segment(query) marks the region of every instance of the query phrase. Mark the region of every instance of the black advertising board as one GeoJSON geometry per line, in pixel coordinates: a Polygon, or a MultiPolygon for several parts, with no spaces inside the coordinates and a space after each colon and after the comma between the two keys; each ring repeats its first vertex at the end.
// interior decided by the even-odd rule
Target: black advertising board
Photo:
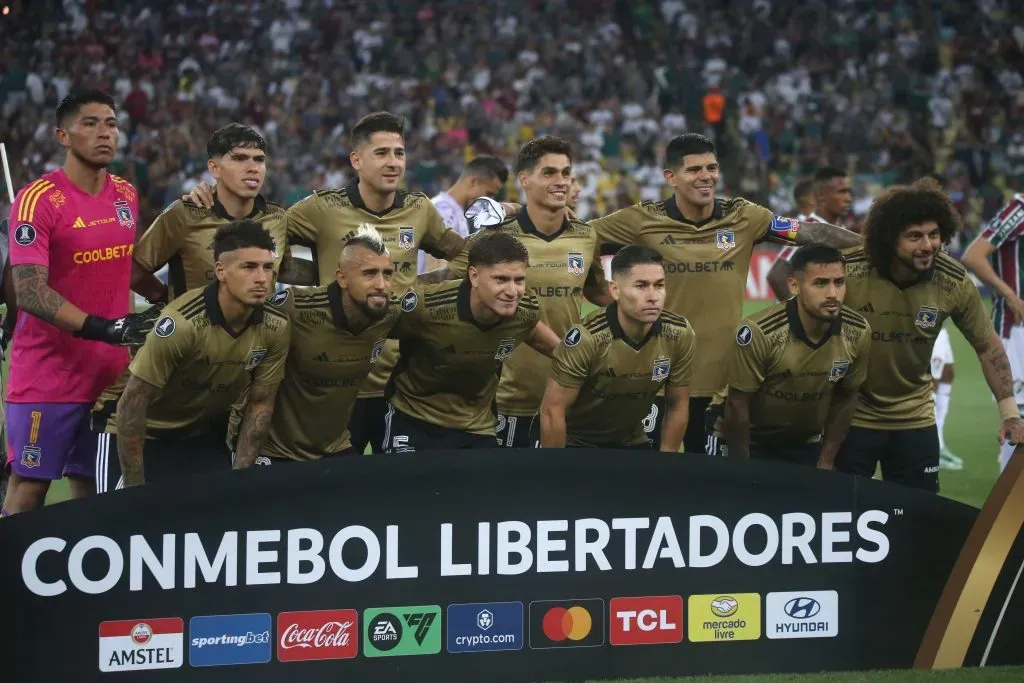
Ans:
{"type": "MultiPolygon", "coordinates": [[[[602,451],[497,451],[342,459],[217,475],[180,487],[148,487],[55,506],[0,522],[0,577],[4,591],[0,652],[27,680],[280,681],[291,675],[307,680],[397,681],[406,674],[420,680],[557,681],[716,673],[790,672],[910,667],[978,511],[937,496],[832,472],[696,457],[602,451]]],[[[1000,663],[1014,652],[1001,646],[1000,663]]]]}

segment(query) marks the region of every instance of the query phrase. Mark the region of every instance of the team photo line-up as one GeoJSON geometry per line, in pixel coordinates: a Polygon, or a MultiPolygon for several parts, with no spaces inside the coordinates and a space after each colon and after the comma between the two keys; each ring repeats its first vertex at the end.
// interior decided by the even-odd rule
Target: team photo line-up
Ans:
{"type": "Polygon", "coordinates": [[[640,449],[776,461],[869,476],[937,493],[941,446],[936,421],[948,405],[948,377],[931,363],[946,318],[952,319],[976,352],[998,411],[1002,462],[1023,439],[1023,340],[1015,339],[1024,310],[1018,289],[998,267],[1002,251],[1016,254],[1024,224],[1024,201],[1019,196],[988,225],[963,259],[996,295],[991,320],[966,267],[943,251],[961,220],[937,178],[890,188],[873,202],[860,234],[837,225],[849,207],[849,181],[842,172],[827,168],[796,190],[805,215],[789,219],[744,199],[716,197],[719,169],[714,143],[700,134],[685,133],[669,141],[663,157],[667,199],[646,201],[585,223],[572,212],[579,193],[570,144],[556,137],[540,136],[521,147],[514,171],[524,205],[496,202],[510,171],[494,156],[473,159],[453,186],[434,198],[400,189],[405,171],[404,120],[385,111],[366,115],[350,129],[351,184],[315,192],[286,210],[260,196],[269,158],[266,142],[254,129],[234,122],[216,131],[206,145],[213,186],[202,184],[166,208],[136,241],[139,198],[133,185],[107,172],[120,138],[113,98],[101,91],[72,91],[56,109],[56,137],[67,153],[63,166],[20,189],[10,210],[5,268],[9,370],[5,409],[8,485],[3,516],[40,508],[52,481],[68,476],[73,497],[222,470],[346,455],[501,447],[640,449]],[[768,278],[781,302],[744,319],[744,291],[754,244],[767,240],[784,247],[768,278]],[[133,313],[133,291],[152,305],[133,313]],[[308,247],[312,260],[292,255],[295,246],[308,247]]]}

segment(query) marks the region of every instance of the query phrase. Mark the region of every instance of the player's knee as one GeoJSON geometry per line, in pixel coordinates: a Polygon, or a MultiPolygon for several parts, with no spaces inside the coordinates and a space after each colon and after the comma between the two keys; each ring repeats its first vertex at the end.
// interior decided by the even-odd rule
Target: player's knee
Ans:
{"type": "Polygon", "coordinates": [[[15,473],[11,473],[8,491],[5,502],[5,509],[12,513],[39,509],[43,507],[50,484],[49,480],[41,480],[22,477],[15,473]]]}

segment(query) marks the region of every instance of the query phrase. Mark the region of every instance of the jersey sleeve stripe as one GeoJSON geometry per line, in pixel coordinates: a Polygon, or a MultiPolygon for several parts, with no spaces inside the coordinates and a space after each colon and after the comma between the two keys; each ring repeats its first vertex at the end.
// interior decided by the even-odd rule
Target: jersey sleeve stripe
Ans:
{"type": "Polygon", "coordinates": [[[538,302],[535,302],[526,300],[522,300],[518,303],[520,307],[530,310],[539,310],[540,306],[538,302]]]}
{"type": "Polygon", "coordinates": [[[33,186],[23,195],[21,204],[19,208],[19,215],[18,219],[21,223],[33,221],[35,208],[41,196],[54,186],[50,181],[39,181],[33,186]]]}
{"type": "Polygon", "coordinates": [[[608,328],[608,324],[606,320],[601,318],[584,323],[584,327],[592,334],[596,334],[608,328]]]}
{"type": "Polygon", "coordinates": [[[841,317],[842,322],[856,328],[863,329],[867,329],[867,323],[862,319],[859,320],[855,318],[846,316],[845,315],[841,317]]]}
{"type": "Polygon", "coordinates": [[[944,258],[940,257],[936,261],[935,265],[937,269],[957,279],[961,279],[966,275],[966,271],[962,266],[944,258]]]}
{"type": "Polygon", "coordinates": [[[777,322],[783,321],[788,319],[788,312],[784,309],[774,313],[759,321],[755,321],[755,324],[762,329],[777,322]]]}
{"type": "Polygon", "coordinates": [[[425,302],[424,306],[428,308],[432,308],[446,305],[450,305],[457,302],[459,297],[457,293],[453,293],[450,297],[443,299],[437,299],[425,302]]]}
{"type": "Polygon", "coordinates": [[[40,179],[29,184],[22,194],[20,199],[18,216],[17,217],[18,222],[24,222],[24,217],[26,209],[31,199],[31,196],[37,191],[40,186],[45,185],[47,181],[40,179]]]}
{"type": "Polygon", "coordinates": [[[681,327],[689,327],[688,321],[685,318],[669,313],[663,311],[661,317],[663,321],[681,327]]]}

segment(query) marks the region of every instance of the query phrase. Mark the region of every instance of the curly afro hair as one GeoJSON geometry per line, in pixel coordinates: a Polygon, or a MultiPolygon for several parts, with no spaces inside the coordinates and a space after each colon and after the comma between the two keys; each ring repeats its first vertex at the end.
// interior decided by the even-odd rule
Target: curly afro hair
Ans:
{"type": "Polygon", "coordinates": [[[869,211],[864,228],[865,250],[868,262],[883,276],[891,278],[891,267],[898,239],[903,230],[909,226],[934,221],[938,226],[943,244],[948,244],[960,227],[960,216],[945,193],[933,182],[924,181],[908,186],[897,186],[889,189],[876,198],[869,211]]]}

